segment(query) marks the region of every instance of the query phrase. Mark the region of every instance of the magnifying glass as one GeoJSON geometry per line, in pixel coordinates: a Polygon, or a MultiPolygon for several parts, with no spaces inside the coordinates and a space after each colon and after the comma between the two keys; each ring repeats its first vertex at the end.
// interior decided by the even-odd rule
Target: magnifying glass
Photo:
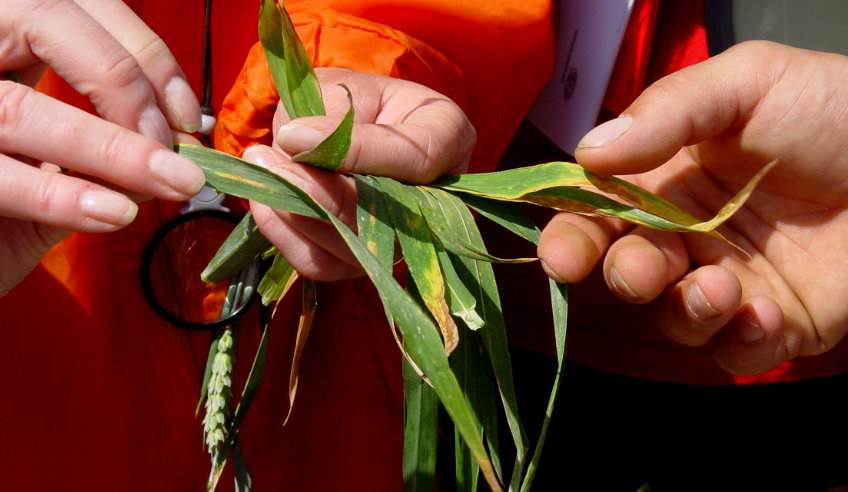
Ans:
{"type": "Polygon", "coordinates": [[[258,259],[233,279],[221,282],[202,282],[200,274],[241,218],[222,205],[224,195],[209,187],[205,187],[182,208],[179,215],[159,228],[143,252],[141,270],[141,281],[144,294],[151,308],[160,316],[178,327],[198,330],[213,329],[229,324],[245,312],[255,297],[260,268],[258,259]]]}

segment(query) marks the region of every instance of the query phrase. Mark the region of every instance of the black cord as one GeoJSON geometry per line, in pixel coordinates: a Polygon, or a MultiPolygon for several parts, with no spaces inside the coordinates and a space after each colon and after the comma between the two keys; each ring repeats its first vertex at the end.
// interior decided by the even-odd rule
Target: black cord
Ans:
{"type": "Polygon", "coordinates": [[[205,0],[204,11],[204,45],[203,49],[201,109],[202,113],[208,116],[214,116],[214,111],[211,104],[212,94],[211,74],[212,66],[211,28],[212,0],[205,0]]]}

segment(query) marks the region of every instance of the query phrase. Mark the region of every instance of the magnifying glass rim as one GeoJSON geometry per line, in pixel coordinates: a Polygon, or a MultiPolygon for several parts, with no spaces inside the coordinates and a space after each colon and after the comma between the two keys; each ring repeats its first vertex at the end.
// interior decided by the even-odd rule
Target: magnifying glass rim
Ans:
{"type": "MultiPolygon", "coordinates": [[[[256,297],[256,288],[248,289],[248,299],[239,306],[227,316],[218,320],[203,322],[191,322],[175,316],[163,307],[155,295],[151,279],[152,265],[153,256],[163,239],[172,231],[184,223],[204,217],[211,217],[225,220],[233,224],[238,224],[240,218],[235,214],[219,210],[198,210],[175,217],[160,227],[148,243],[143,251],[140,276],[143,293],[150,307],[161,317],[181,328],[193,330],[212,330],[227,325],[245,313],[256,297]]],[[[256,260],[249,268],[258,270],[260,261],[256,260]]],[[[254,278],[259,278],[258,271],[254,278]]]]}

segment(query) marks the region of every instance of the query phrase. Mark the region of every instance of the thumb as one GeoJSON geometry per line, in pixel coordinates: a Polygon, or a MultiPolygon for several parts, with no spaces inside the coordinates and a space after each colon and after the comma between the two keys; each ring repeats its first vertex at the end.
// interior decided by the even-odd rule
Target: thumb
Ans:
{"type": "Polygon", "coordinates": [[[785,68],[790,49],[776,43],[762,42],[751,42],[738,45],[717,56],[664,77],[650,86],[617,118],[601,124],[588,133],[578,144],[575,154],[577,161],[593,171],[605,174],[630,174],[644,172],[665,163],[683,147],[710,139],[743,124],[785,68]]]}

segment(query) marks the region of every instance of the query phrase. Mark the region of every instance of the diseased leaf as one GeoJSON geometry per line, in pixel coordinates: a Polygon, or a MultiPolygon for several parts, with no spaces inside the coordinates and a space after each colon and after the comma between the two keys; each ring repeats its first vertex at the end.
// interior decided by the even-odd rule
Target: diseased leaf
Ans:
{"type": "Polygon", "coordinates": [[[350,147],[354,118],[354,107],[351,92],[347,86],[340,84],[346,92],[349,104],[348,111],[335,130],[313,149],[296,154],[292,159],[297,162],[311,165],[330,170],[336,170],[341,167],[350,147]]]}
{"type": "Polygon", "coordinates": [[[382,193],[370,176],[360,175],[354,175],[358,197],[357,210],[357,224],[359,237],[366,245],[368,249],[387,270],[391,270],[394,259],[395,249],[395,234],[382,193]]]}
{"type": "Polygon", "coordinates": [[[250,264],[259,254],[270,246],[270,242],[260,233],[251,213],[248,211],[233,230],[210,261],[201,274],[201,279],[205,282],[219,282],[230,278],[250,264]]]}
{"type": "Polygon", "coordinates": [[[257,287],[257,292],[260,294],[263,306],[268,306],[280,300],[288,291],[297,279],[299,275],[284,257],[276,252],[271,267],[266,271],[257,287]]]}
{"type": "Polygon", "coordinates": [[[596,213],[640,221],[634,222],[665,230],[692,231],[703,232],[725,240],[715,229],[742,205],[761,178],[773,167],[774,163],[767,165],[712,219],[702,222],[687,212],[670,202],[619,178],[603,176],[589,172],[577,164],[564,162],[554,162],[490,173],[468,174],[444,178],[434,185],[444,189],[504,201],[523,201],[580,213],[596,213]],[[630,206],[577,187],[588,187],[618,196],[630,206]]]}
{"type": "Polygon", "coordinates": [[[296,33],[291,21],[285,11],[281,10],[282,0],[279,5],[275,0],[262,0],[259,17],[259,37],[263,47],[270,72],[287,113],[292,119],[307,116],[318,116],[326,114],[324,107],[319,84],[313,70],[308,56],[296,33]]]}
{"type": "Polygon", "coordinates": [[[557,367],[539,437],[536,443],[534,452],[527,468],[524,480],[521,486],[521,492],[529,492],[532,486],[543,449],[558,393],[565,362],[566,340],[566,334],[568,309],[567,286],[549,279],[555,343],[556,349],[557,367]]]}
{"type": "Polygon", "coordinates": [[[301,313],[299,319],[291,367],[289,385],[289,407],[283,423],[284,427],[291,416],[296,396],[299,378],[300,360],[307,341],[311,332],[312,325],[318,304],[317,293],[317,288],[313,280],[304,279],[302,290],[302,304],[301,313]]]}
{"type": "Polygon", "coordinates": [[[446,285],[447,297],[448,304],[453,315],[461,319],[469,329],[475,331],[483,327],[485,323],[476,310],[476,301],[473,295],[468,289],[459,277],[451,261],[448,253],[440,247],[436,246],[437,255],[446,285]]]}
{"type": "Polygon", "coordinates": [[[461,255],[484,261],[499,263],[524,263],[538,260],[534,258],[524,258],[506,259],[493,256],[469,243],[454,225],[460,219],[454,207],[447,207],[438,200],[441,195],[431,193],[432,188],[420,187],[422,200],[421,205],[423,214],[433,234],[445,249],[454,254],[461,255]]]}
{"type": "MultiPolygon", "coordinates": [[[[519,417],[517,399],[515,392],[511,360],[497,285],[491,263],[457,255],[453,258],[458,260],[454,265],[460,277],[475,297],[477,302],[477,309],[485,323],[485,327],[477,332],[482,337],[496,380],[507,422],[516,450],[516,459],[513,466],[512,481],[520,480],[521,472],[528,447],[527,438],[519,417]]],[[[485,245],[471,213],[459,199],[443,190],[433,189],[432,192],[439,197],[441,203],[456,210],[459,219],[455,225],[465,236],[465,240],[485,252],[485,245]]],[[[518,487],[513,483],[511,487],[514,491],[518,487]]]]}
{"type": "MultiPolygon", "coordinates": [[[[341,220],[330,214],[297,187],[271,172],[237,159],[229,160],[231,173],[235,175],[251,175],[250,180],[228,179],[216,179],[214,186],[222,192],[258,201],[273,207],[275,203],[281,203],[279,195],[283,194],[288,198],[282,201],[291,212],[293,207],[305,211],[311,216],[330,221],[350,249],[374,284],[383,303],[391,313],[403,336],[404,343],[410,356],[426,376],[455,425],[462,435],[488,484],[493,491],[500,492],[502,488],[489,459],[478,428],[478,420],[451,371],[438,329],[428,316],[369,251],[366,246],[341,220]]],[[[206,152],[194,152],[195,161],[209,174],[215,169],[206,152]]]]}
{"type": "Polygon", "coordinates": [[[273,208],[294,213],[308,217],[322,219],[323,215],[320,209],[311,200],[306,201],[297,193],[293,185],[269,171],[228,154],[200,146],[188,144],[179,144],[175,147],[177,152],[192,160],[204,170],[208,184],[218,191],[243,198],[250,197],[273,208]]]}
{"type": "Polygon", "coordinates": [[[442,333],[446,353],[450,354],[458,342],[458,330],[447,305],[444,280],[434,244],[434,239],[421,212],[419,205],[419,191],[414,187],[407,186],[388,178],[373,178],[385,195],[386,204],[402,249],[405,261],[424,304],[435,318],[442,333]]]}

